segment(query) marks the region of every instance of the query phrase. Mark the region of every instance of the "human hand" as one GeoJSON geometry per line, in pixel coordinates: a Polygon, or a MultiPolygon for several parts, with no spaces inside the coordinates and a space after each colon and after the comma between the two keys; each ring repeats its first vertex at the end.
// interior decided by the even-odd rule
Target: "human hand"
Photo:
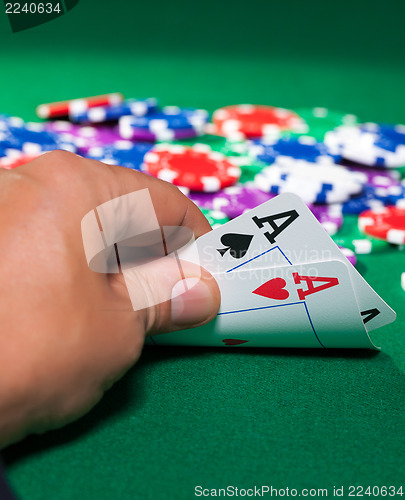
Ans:
{"type": "Polygon", "coordinates": [[[168,296],[178,280],[177,274],[159,265],[151,266],[137,277],[140,292],[154,298],[149,307],[134,312],[122,275],[97,273],[89,269],[84,250],[81,231],[81,222],[85,214],[107,201],[141,189],[148,188],[160,226],[188,226],[197,238],[210,230],[210,226],[197,207],[174,186],[141,173],[83,158],[67,152],[57,151],[43,155],[26,165],[10,171],[0,171],[0,245],[2,256],[1,268],[3,289],[0,313],[2,332],[0,338],[0,448],[21,439],[31,433],[39,433],[62,426],[86,413],[99,401],[105,391],[139,359],[146,335],[188,328],[206,323],[215,317],[219,307],[220,297],[216,282],[205,270],[190,264],[184,265],[185,278],[202,276],[197,285],[173,300],[161,302],[162,290],[168,296]]]}

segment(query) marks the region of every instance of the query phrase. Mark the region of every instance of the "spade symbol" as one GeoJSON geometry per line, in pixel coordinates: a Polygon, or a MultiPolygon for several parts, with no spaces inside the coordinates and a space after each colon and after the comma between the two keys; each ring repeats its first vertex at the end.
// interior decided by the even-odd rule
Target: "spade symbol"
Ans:
{"type": "Polygon", "coordinates": [[[229,233],[223,235],[220,240],[221,242],[227,248],[217,249],[222,257],[229,249],[230,254],[233,258],[238,259],[242,258],[246,253],[248,249],[253,238],[253,235],[233,233],[229,233]]]}

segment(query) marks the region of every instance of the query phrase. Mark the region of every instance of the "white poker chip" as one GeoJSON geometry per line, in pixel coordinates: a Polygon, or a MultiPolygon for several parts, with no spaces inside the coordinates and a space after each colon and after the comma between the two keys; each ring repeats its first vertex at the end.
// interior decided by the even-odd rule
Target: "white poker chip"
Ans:
{"type": "Polygon", "coordinates": [[[366,124],[366,126],[342,126],[338,127],[332,131],[326,132],[324,140],[326,146],[341,154],[345,159],[369,166],[389,168],[401,167],[405,165],[405,144],[396,143],[388,138],[381,135],[377,128],[366,124]]]}

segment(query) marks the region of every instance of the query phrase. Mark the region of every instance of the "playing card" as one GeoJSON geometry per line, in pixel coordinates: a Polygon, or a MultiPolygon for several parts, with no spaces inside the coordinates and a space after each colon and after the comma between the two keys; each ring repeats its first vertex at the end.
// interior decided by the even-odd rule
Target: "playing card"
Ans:
{"type": "Polygon", "coordinates": [[[241,271],[232,273],[219,273],[215,275],[221,292],[221,306],[217,317],[207,325],[198,328],[153,336],[149,341],[157,344],[215,346],[236,345],[251,347],[373,348],[360,315],[348,268],[343,262],[333,260],[328,262],[312,263],[303,265],[241,271]]]}
{"type": "Polygon", "coordinates": [[[291,194],[282,194],[201,237],[185,251],[180,253],[180,259],[195,261],[194,245],[198,250],[200,264],[213,274],[234,272],[249,269],[294,265],[316,261],[340,260],[348,267],[363,320],[368,332],[395,320],[396,314],[379,296],[348,261],[311,212],[298,196],[291,194]]]}

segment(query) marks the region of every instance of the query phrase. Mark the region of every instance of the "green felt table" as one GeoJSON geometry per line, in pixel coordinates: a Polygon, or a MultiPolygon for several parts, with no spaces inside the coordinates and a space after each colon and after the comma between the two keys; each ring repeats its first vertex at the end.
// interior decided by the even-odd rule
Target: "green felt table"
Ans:
{"type": "MultiPolygon", "coordinates": [[[[372,351],[216,348],[146,348],[139,362],[87,416],[63,429],[27,439],[5,451],[6,471],[12,487],[21,500],[121,499],[192,499],[197,485],[207,488],[270,486],[281,488],[329,488],[344,486],[346,498],[349,485],[405,485],[405,293],[400,286],[400,273],[405,270],[405,252],[392,248],[379,254],[359,256],[358,270],[398,313],[398,321],[372,333],[373,342],[382,347],[381,352],[372,351]]],[[[39,103],[121,90],[127,97],[157,96],[163,104],[203,107],[210,111],[227,104],[250,102],[288,107],[324,106],[358,114],[363,121],[405,122],[404,8],[404,1],[315,2],[227,1],[135,3],[81,0],[71,12],[45,25],[12,35],[6,15],[0,15],[1,56],[0,111],[35,120],[34,108],[39,103]]]]}

